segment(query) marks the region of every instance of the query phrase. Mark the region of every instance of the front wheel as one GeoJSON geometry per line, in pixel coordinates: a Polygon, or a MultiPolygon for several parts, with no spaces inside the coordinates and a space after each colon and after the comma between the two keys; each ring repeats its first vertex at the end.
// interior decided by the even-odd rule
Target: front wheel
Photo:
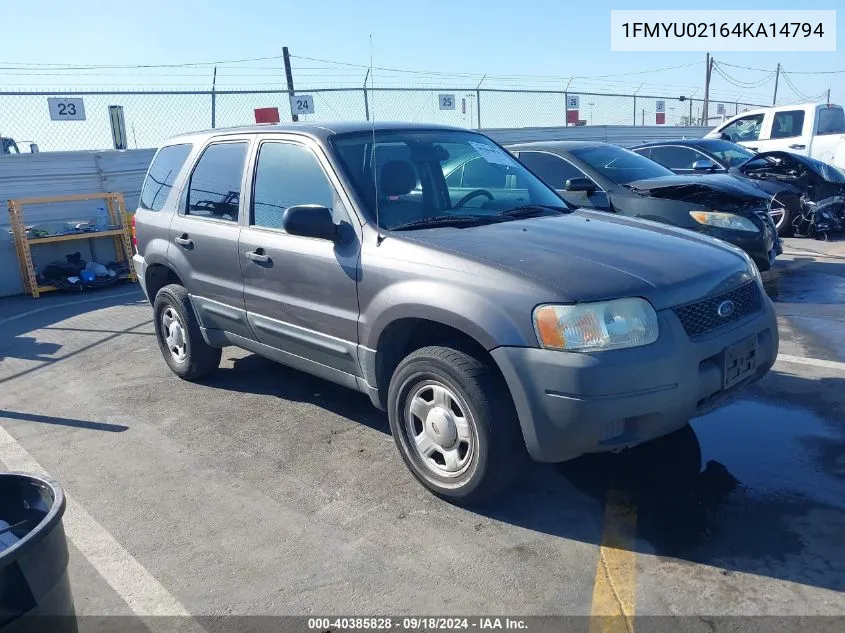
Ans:
{"type": "Polygon", "coordinates": [[[518,476],[527,455],[513,405],[500,378],[488,364],[464,352],[447,347],[431,346],[416,350],[400,362],[391,379],[388,396],[388,407],[391,430],[402,458],[415,477],[427,488],[444,499],[459,504],[475,503],[503,489],[518,476]]]}

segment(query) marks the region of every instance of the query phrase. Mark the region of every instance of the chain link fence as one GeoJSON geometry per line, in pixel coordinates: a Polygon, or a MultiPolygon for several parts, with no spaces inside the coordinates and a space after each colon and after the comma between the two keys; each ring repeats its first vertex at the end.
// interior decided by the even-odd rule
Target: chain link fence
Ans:
{"type": "MultiPolygon", "coordinates": [[[[704,101],[674,97],[535,90],[447,88],[433,89],[402,88],[323,88],[311,90],[297,90],[297,95],[312,95],[314,113],[300,115],[300,121],[404,121],[420,123],[438,123],[478,129],[544,127],[572,125],[657,125],[658,102],[662,102],[665,118],[663,125],[680,127],[713,125],[742,111],[760,106],[746,103],[709,101],[707,122],[703,118],[704,101]],[[577,115],[571,106],[573,97],[577,97],[577,115]]],[[[29,143],[37,143],[41,151],[92,150],[113,148],[109,106],[123,106],[129,148],[157,147],[170,136],[197,130],[253,124],[255,108],[277,107],[282,121],[291,120],[288,91],[205,91],[45,92],[0,92],[0,136],[14,138],[23,152],[29,143]],[[83,99],[85,120],[52,120],[47,98],[83,99]]]]}

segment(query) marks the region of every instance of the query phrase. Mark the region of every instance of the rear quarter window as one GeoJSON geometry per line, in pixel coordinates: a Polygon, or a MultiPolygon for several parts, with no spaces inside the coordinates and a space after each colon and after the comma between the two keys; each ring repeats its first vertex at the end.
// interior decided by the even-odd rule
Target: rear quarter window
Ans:
{"type": "Polygon", "coordinates": [[[161,211],[173,187],[177,177],[189,155],[193,146],[189,144],[179,144],[164,147],[157,153],[147,173],[142,189],[139,204],[140,208],[155,211],[161,211]]]}

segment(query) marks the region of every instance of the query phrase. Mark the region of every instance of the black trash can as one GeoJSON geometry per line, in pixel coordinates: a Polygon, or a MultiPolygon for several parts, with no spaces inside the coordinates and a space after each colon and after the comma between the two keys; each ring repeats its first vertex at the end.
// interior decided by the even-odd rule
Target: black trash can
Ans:
{"type": "Polygon", "coordinates": [[[25,633],[48,631],[55,633],[78,633],[77,625],[70,586],[67,574],[68,550],[62,522],[66,501],[62,490],[58,483],[48,479],[21,473],[0,473],[0,633],[25,633]]]}

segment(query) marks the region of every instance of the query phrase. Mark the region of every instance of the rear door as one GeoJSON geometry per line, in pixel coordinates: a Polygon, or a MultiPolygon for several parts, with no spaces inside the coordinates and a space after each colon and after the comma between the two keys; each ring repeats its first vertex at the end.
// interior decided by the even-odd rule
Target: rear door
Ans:
{"type": "Polygon", "coordinates": [[[225,137],[210,142],[202,151],[180,195],[179,207],[170,224],[168,257],[188,290],[203,327],[228,331],[246,337],[251,337],[247,322],[243,294],[243,281],[239,264],[238,243],[241,231],[239,220],[241,211],[240,199],[245,177],[244,168],[250,144],[249,137],[225,137]]]}
{"type": "Polygon", "coordinates": [[[774,111],[759,142],[760,147],[759,151],[786,151],[804,155],[808,155],[809,151],[812,123],[804,108],[796,108],[792,110],[774,111]]]}
{"type": "MultiPolygon", "coordinates": [[[[327,240],[290,235],[282,228],[282,215],[289,206],[313,204],[331,208],[335,224],[344,222],[357,226],[347,209],[348,204],[331,167],[318,145],[309,139],[296,136],[275,136],[261,141],[257,148],[252,177],[249,216],[240,238],[239,264],[244,280],[244,292],[249,321],[258,341],[299,358],[352,375],[361,375],[357,357],[357,333],[358,315],[357,286],[360,246],[358,235],[343,244],[327,240]]],[[[320,373],[317,367],[311,366],[310,370],[320,373]]]]}
{"type": "Polygon", "coordinates": [[[552,187],[567,201],[577,206],[594,208],[610,212],[611,209],[606,192],[586,174],[570,162],[558,155],[542,151],[518,151],[518,158],[532,171],[545,182],[552,187]],[[586,178],[592,182],[595,187],[593,191],[571,191],[566,189],[567,181],[573,178],[586,178]]]}

